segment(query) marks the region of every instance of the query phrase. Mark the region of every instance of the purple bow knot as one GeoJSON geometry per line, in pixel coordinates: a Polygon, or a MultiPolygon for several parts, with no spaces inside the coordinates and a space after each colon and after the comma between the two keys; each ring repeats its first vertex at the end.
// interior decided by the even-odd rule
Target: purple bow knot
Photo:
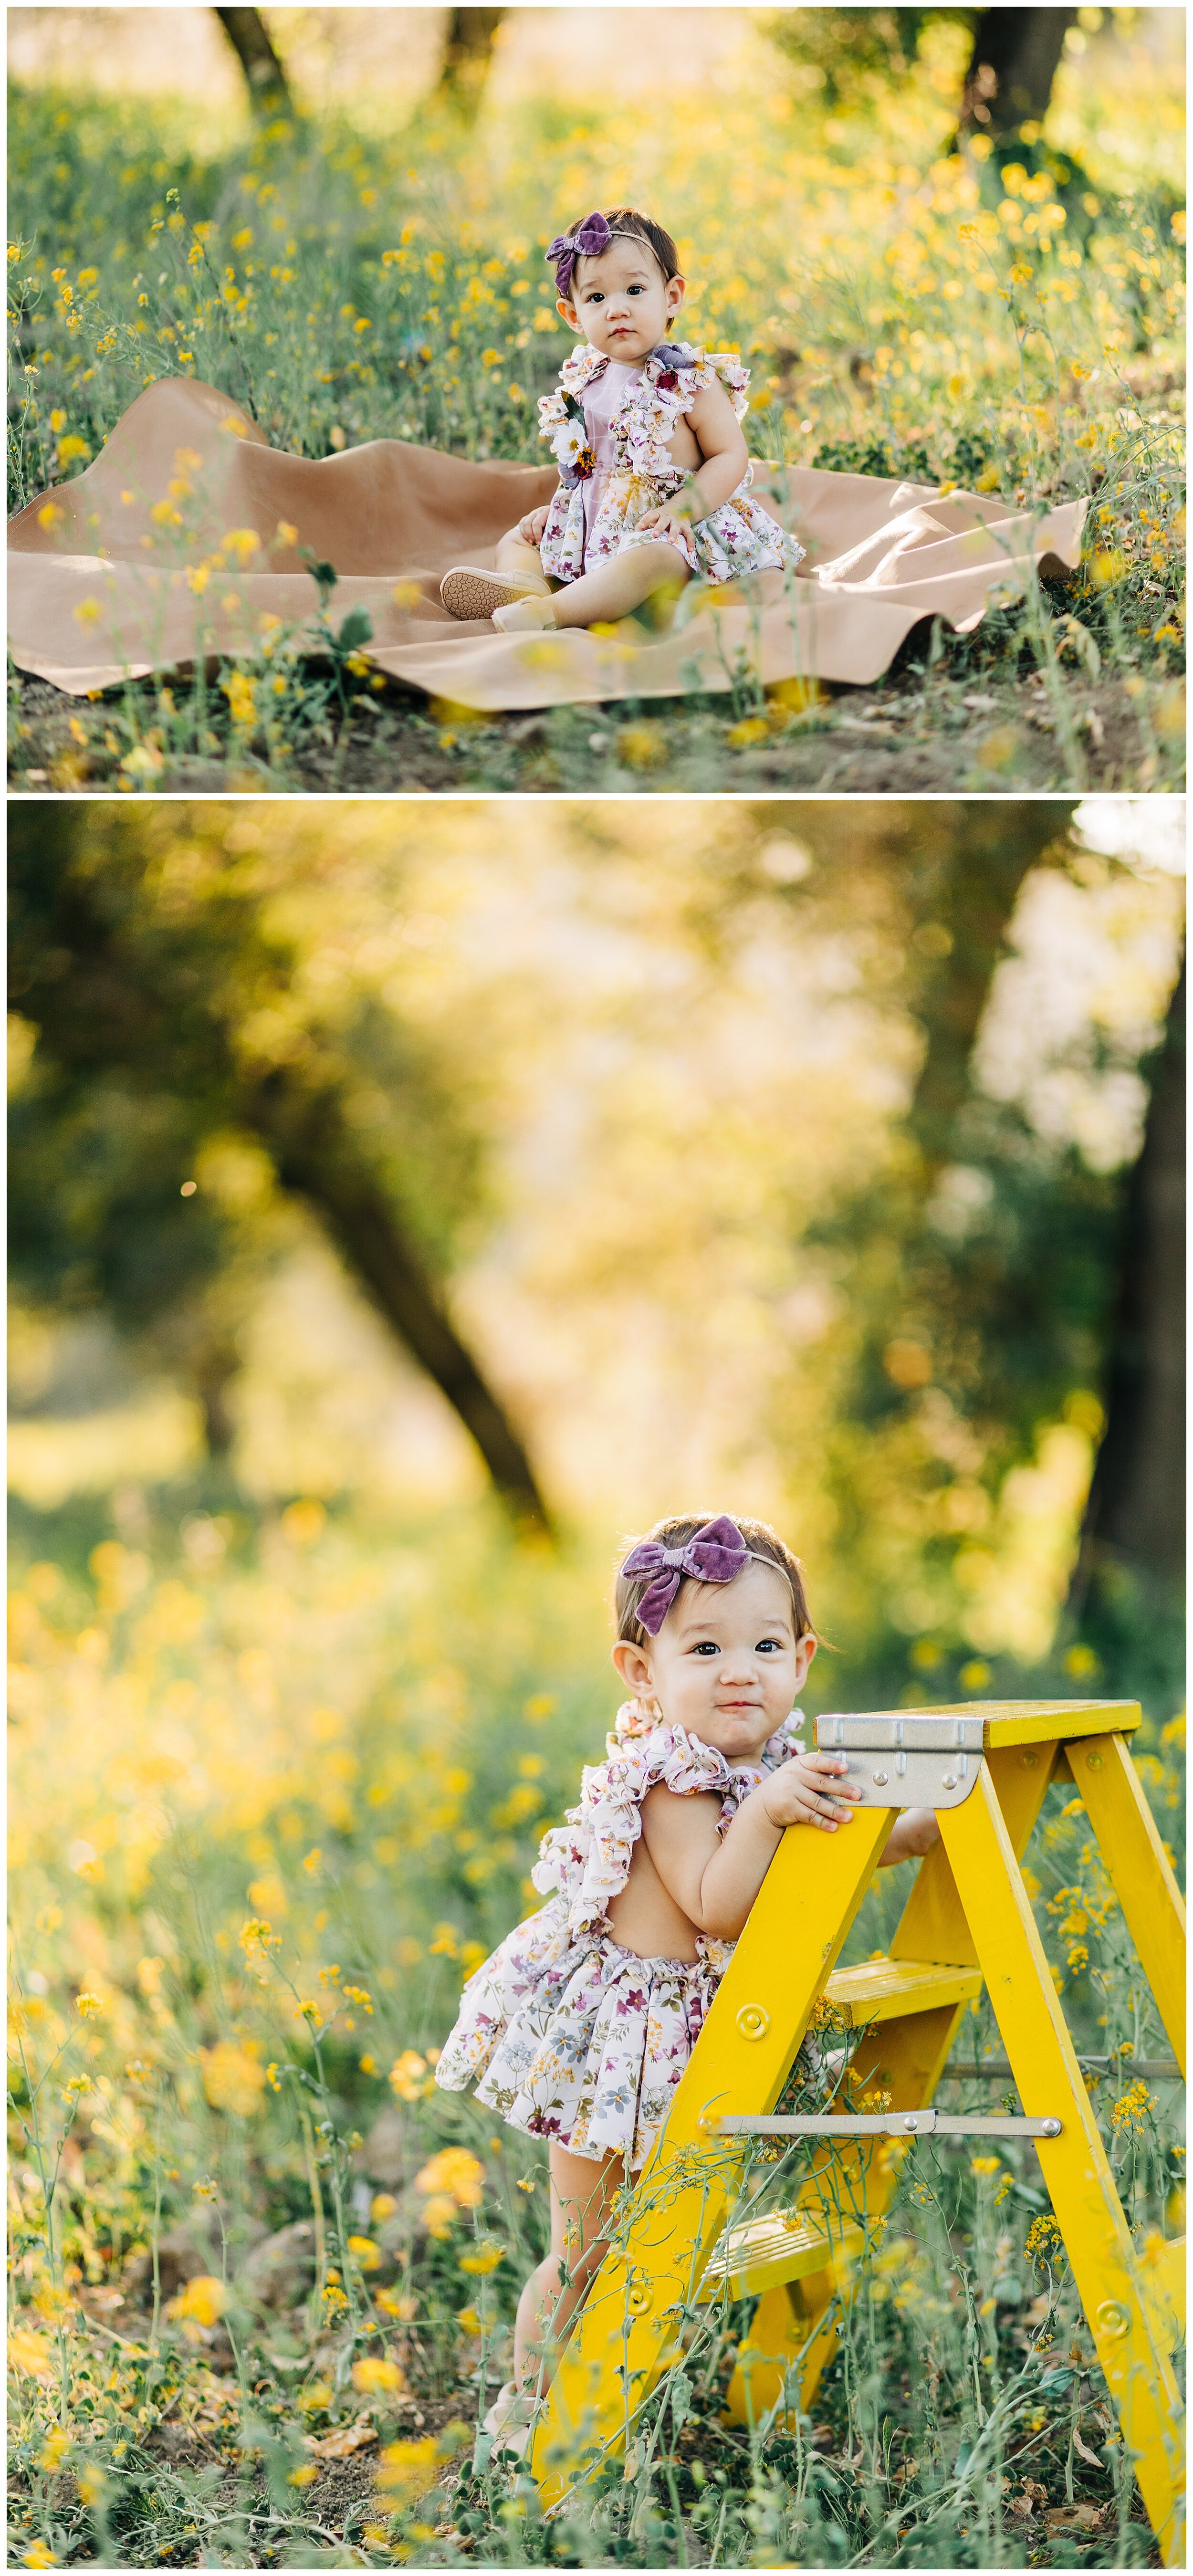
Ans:
{"type": "Polygon", "coordinates": [[[726,1516],[720,1516],[703,1527],[680,1548],[668,1548],[651,1539],[636,1544],[621,1568],[623,1576],[649,1574],[655,1577],[638,1606],[637,1619],[650,1636],[657,1635],[685,1577],[708,1583],[729,1583],[737,1577],[749,1561],[750,1553],[736,1525],[726,1516]]]}
{"type": "Polygon", "coordinates": [[[561,296],[568,295],[577,258],[582,256],[599,258],[607,251],[614,237],[613,232],[602,212],[594,210],[571,236],[556,236],[545,254],[547,264],[555,264],[557,288],[561,296]]]}

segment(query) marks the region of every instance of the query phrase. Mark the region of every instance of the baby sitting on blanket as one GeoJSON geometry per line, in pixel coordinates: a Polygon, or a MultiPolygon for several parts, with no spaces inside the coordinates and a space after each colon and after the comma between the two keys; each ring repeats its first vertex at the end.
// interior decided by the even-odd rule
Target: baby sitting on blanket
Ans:
{"type": "Polygon", "coordinates": [[[552,502],[529,513],[498,545],[495,572],[456,566],[441,582],[442,603],[459,619],[489,618],[505,632],[576,626],[623,617],[656,592],[677,593],[694,574],[721,585],[755,572],[796,566],[805,551],[751,496],[752,470],[740,424],[747,408],[748,371],[733,352],[708,353],[667,337],[685,296],[675,243],[659,224],[630,208],[593,213],[569,234],[558,236],[545,256],[556,268],[559,314],[584,339],[560,368],[559,390],[539,401],[541,435],[550,440],[562,477],[552,502]]]}

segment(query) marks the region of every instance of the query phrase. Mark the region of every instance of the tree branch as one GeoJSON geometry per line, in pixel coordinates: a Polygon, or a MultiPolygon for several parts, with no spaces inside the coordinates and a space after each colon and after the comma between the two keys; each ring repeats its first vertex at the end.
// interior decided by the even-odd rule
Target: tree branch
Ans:
{"type": "Polygon", "coordinates": [[[392,1206],[364,1165],[333,1094],[309,1092],[282,1068],[244,1100],[244,1114],[270,1150],[281,1183],[309,1201],[388,1323],[444,1393],[476,1443],[496,1486],[520,1518],[546,1531],[551,1522],[528,1457],[505,1412],[456,1333],[392,1206]]]}

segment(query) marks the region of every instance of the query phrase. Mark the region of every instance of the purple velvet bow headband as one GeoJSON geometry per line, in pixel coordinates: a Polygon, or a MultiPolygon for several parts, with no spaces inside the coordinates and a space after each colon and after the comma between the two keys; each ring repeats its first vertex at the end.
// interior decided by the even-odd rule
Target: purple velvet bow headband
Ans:
{"type": "Polygon", "coordinates": [[[638,1542],[620,1568],[624,1577],[648,1574],[654,1577],[637,1608],[637,1619],[649,1635],[657,1635],[685,1577],[708,1583],[731,1583],[750,1560],[750,1552],[736,1525],[726,1516],[718,1516],[680,1547],[668,1548],[651,1539],[638,1542]]]}
{"type": "Polygon", "coordinates": [[[580,257],[600,258],[607,252],[615,236],[603,213],[598,210],[591,213],[571,236],[556,236],[545,254],[547,264],[555,264],[558,293],[562,296],[568,296],[576,261],[580,257]]]}

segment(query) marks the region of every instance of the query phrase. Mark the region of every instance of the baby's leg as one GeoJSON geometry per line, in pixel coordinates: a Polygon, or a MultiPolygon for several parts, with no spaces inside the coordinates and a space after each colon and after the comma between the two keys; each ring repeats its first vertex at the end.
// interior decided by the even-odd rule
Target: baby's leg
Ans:
{"type": "Polygon", "coordinates": [[[690,578],[688,565],[678,548],[665,541],[626,547],[556,593],[553,599],[554,619],[557,626],[585,626],[627,615],[655,592],[671,590],[677,596],[690,578]]]}
{"type": "Polygon", "coordinates": [[[534,2394],[546,2388],[554,2374],[559,2348],[606,2249],[608,2219],[616,2193],[625,2184],[625,2155],[614,2151],[598,2161],[576,2155],[554,2141],[550,2149],[551,2207],[551,2250],[526,2283],[519,2302],[515,2328],[515,2387],[534,2394]]]}
{"type": "Polygon", "coordinates": [[[539,547],[526,542],[515,529],[502,536],[497,546],[495,564],[497,572],[515,579],[544,596],[550,595],[550,585],[543,571],[539,547]]]}

